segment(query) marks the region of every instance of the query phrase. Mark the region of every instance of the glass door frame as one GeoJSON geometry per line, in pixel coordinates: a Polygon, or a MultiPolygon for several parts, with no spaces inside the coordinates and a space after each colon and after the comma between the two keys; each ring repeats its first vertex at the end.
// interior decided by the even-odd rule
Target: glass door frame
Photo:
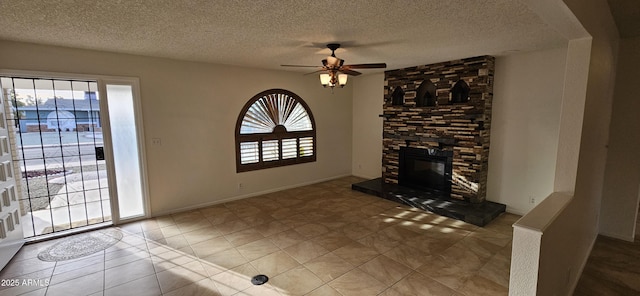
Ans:
{"type": "Polygon", "coordinates": [[[132,221],[145,219],[150,217],[150,206],[148,182],[145,143],[139,82],[139,78],[135,77],[82,74],[63,73],[59,72],[33,71],[5,69],[0,69],[0,75],[25,77],[25,78],[70,79],[93,80],[97,82],[100,107],[101,112],[100,119],[103,131],[103,139],[109,190],[109,194],[111,210],[111,221],[113,225],[117,225],[132,221]],[[119,210],[115,167],[111,134],[111,128],[109,120],[108,99],[106,92],[106,84],[121,85],[128,85],[132,87],[133,103],[136,128],[137,144],[141,183],[144,214],[126,219],[120,219],[119,210]]]}

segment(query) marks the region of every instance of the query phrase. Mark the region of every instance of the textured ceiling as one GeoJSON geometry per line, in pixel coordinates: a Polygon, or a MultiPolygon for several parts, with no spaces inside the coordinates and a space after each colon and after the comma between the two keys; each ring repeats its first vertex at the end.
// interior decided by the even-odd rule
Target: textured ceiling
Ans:
{"type": "Polygon", "coordinates": [[[619,31],[621,38],[640,37],[640,0],[608,0],[609,5],[619,31]]]}
{"type": "Polygon", "coordinates": [[[283,69],[280,64],[320,65],[320,60],[331,52],[323,46],[331,42],[341,42],[344,48],[337,51],[335,55],[346,60],[347,64],[360,63],[387,62],[388,70],[479,55],[497,55],[556,47],[566,44],[566,40],[546,24],[523,3],[513,0],[489,0],[475,1],[461,0],[381,1],[353,0],[349,1],[309,0],[254,1],[204,0],[181,1],[173,0],[30,1],[24,0],[1,0],[0,5],[0,39],[46,44],[232,65],[271,69],[306,71],[310,69],[283,69]]]}

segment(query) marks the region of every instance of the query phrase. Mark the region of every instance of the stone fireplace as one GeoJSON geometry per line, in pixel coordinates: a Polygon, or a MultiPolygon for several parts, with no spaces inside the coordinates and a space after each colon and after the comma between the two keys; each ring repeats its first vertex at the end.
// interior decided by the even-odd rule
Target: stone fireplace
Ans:
{"type": "Polygon", "coordinates": [[[406,148],[417,149],[442,155],[446,154],[451,156],[451,175],[447,176],[451,190],[439,190],[450,198],[476,203],[482,202],[485,198],[487,177],[493,86],[494,58],[489,55],[459,60],[389,71],[385,72],[385,88],[383,112],[383,169],[382,178],[385,183],[404,185],[400,178],[401,150],[406,148]]]}
{"type": "Polygon", "coordinates": [[[485,200],[486,193],[493,90],[494,58],[490,56],[482,56],[422,66],[386,71],[385,76],[383,112],[383,130],[382,177],[354,184],[353,189],[471,223],[482,227],[507,209],[505,205],[485,200]]]}

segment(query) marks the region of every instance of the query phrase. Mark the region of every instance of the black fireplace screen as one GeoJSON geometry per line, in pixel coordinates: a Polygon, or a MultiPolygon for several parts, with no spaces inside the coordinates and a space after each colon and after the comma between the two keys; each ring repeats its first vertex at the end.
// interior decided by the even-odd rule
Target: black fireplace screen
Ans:
{"type": "Polygon", "coordinates": [[[451,191],[451,167],[452,157],[445,152],[425,149],[411,148],[404,148],[400,150],[399,179],[399,184],[403,186],[412,187],[421,189],[442,191],[447,193],[451,191]]]}

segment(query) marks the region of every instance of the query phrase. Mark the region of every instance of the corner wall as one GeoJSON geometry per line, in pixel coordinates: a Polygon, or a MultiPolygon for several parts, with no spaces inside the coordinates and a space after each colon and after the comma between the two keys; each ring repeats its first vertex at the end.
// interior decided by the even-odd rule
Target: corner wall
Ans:
{"type": "Polygon", "coordinates": [[[487,191],[487,200],[507,204],[507,212],[524,215],[553,192],[562,99],[567,47],[540,51],[515,54],[496,58],[491,138],[487,191]]]}
{"type": "Polygon", "coordinates": [[[352,123],[353,127],[352,144],[353,149],[352,156],[352,174],[356,176],[371,179],[380,177],[382,173],[382,138],[383,120],[379,115],[383,114],[384,92],[384,73],[373,74],[360,76],[353,79],[353,114],[352,123]]]}
{"type": "Polygon", "coordinates": [[[351,174],[351,131],[352,117],[351,86],[331,91],[320,86],[316,77],[305,76],[301,73],[254,69],[139,56],[5,41],[0,41],[0,64],[3,69],[140,77],[140,84],[145,134],[148,180],[152,216],[275,190],[306,184],[351,174]],[[317,162],[236,174],[234,130],[237,118],[244,104],[257,93],[270,88],[283,88],[298,94],[307,102],[313,113],[317,124],[317,162]],[[162,146],[152,146],[151,138],[161,138],[162,146]]]}
{"type": "Polygon", "coordinates": [[[638,211],[640,176],[640,119],[638,112],[640,108],[640,98],[637,86],[637,79],[640,75],[640,37],[621,40],[617,72],[609,142],[600,214],[600,234],[626,240],[633,241],[635,236],[635,228],[638,211]]]}

